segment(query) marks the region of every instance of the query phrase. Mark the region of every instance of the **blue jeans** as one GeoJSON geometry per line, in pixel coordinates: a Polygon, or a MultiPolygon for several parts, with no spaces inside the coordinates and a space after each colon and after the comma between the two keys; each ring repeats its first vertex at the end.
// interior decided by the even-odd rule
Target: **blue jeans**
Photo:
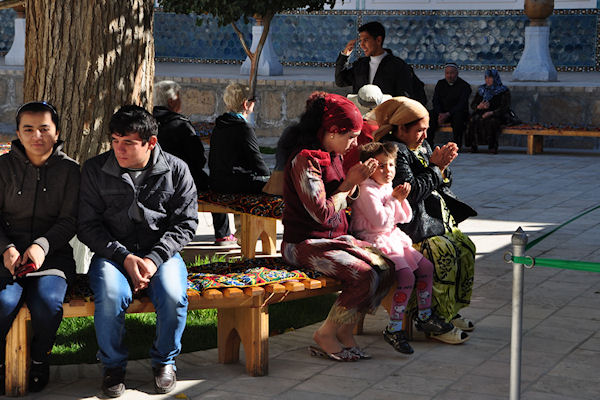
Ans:
{"type": "MultiPolygon", "coordinates": [[[[98,356],[105,368],[126,367],[128,352],[123,340],[125,332],[125,312],[133,299],[132,285],[129,277],[123,266],[105,258],[93,256],[88,273],[91,288],[94,294],[95,309],[94,322],[99,349],[98,356]]],[[[174,364],[175,358],[181,351],[181,337],[185,327],[187,314],[187,269],[180,255],[177,254],[158,267],[157,273],[151,278],[146,292],[155,307],[157,319],[156,326],[156,334],[150,354],[153,368],[165,364],[174,364]]]]}
{"type": "Polygon", "coordinates": [[[11,278],[0,278],[0,365],[5,362],[6,336],[21,306],[25,302],[30,310],[33,335],[31,345],[31,358],[36,361],[47,362],[56,337],[56,332],[62,320],[63,312],[63,303],[67,287],[67,283],[64,278],[52,275],[32,277],[21,278],[15,281],[11,278]]]}

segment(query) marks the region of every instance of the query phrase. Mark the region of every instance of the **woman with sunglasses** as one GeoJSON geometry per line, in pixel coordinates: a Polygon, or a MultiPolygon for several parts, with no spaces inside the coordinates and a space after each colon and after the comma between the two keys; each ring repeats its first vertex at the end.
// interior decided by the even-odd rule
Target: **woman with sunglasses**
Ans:
{"type": "Polygon", "coordinates": [[[69,241],[75,235],[80,175],[78,164],[62,152],[63,142],[59,139],[59,117],[55,108],[47,102],[31,102],[20,107],[16,113],[17,139],[12,142],[10,152],[0,157],[0,245],[3,257],[3,265],[0,269],[0,394],[4,394],[6,336],[21,306],[26,303],[31,315],[33,334],[31,346],[31,365],[29,371],[29,392],[39,392],[47,385],[49,376],[49,357],[62,317],[62,307],[67,287],[67,281],[75,275],[75,263],[69,241]]]}

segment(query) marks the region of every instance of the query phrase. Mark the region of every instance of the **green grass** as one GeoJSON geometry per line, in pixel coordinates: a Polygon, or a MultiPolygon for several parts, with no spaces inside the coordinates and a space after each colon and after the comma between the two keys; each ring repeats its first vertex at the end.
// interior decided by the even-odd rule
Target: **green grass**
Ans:
{"type": "Polygon", "coordinates": [[[259,146],[259,149],[261,153],[266,154],[275,154],[276,152],[276,148],[265,146],[259,146]]]}
{"type": "MultiPolygon", "coordinates": [[[[92,316],[80,318],[67,318],[62,321],[51,357],[51,364],[67,364],[96,363],[97,345],[92,316]]],[[[269,306],[269,321],[271,335],[282,333],[291,329],[295,329],[324,320],[331,306],[335,300],[336,294],[327,295],[276,304],[269,306]]],[[[182,352],[191,352],[217,347],[217,309],[188,311],[187,323],[182,340],[182,352]]],[[[148,358],[154,336],[156,319],[154,313],[126,315],[126,343],[129,350],[129,359],[148,358]]]]}

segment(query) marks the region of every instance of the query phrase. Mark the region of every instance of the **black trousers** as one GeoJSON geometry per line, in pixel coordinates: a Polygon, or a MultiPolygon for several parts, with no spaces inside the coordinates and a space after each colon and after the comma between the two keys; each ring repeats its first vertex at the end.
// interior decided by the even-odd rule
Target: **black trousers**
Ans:
{"type": "Polygon", "coordinates": [[[212,217],[215,236],[215,239],[217,239],[229,236],[231,233],[229,225],[229,221],[228,214],[218,213],[211,213],[212,217]]]}
{"type": "MultiPolygon", "coordinates": [[[[457,144],[459,148],[462,146],[463,139],[469,117],[468,111],[464,109],[464,112],[456,113],[447,119],[451,126],[453,131],[453,141],[457,144]]],[[[439,114],[433,111],[430,111],[430,120],[429,124],[430,126],[427,133],[427,140],[433,149],[434,146],[435,134],[439,128],[438,119],[439,114]]]]}

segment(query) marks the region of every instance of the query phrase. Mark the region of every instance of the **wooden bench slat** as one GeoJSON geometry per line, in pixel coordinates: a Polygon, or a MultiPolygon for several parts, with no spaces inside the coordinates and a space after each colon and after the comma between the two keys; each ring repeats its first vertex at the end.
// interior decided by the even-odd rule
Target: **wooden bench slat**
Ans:
{"type": "Polygon", "coordinates": [[[306,286],[302,283],[297,281],[288,281],[283,283],[283,284],[287,291],[294,292],[304,291],[306,286]]]}
{"type": "Polygon", "coordinates": [[[305,286],[308,289],[317,289],[322,287],[322,285],[321,281],[313,279],[305,279],[301,281],[305,286]]]}
{"type": "Polygon", "coordinates": [[[221,290],[223,294],[224,297],[229,298],[234,298],[243,297],[244,293],[241,289],[237,288],[225,288],[221,290]]]}
{"type": "Polygon", "coordinates": [[[219,299],[223,297],[223,293],[219,290],[215,289],[208,289],[203,292],[202,297],[209,300],[214,299],[219,299]]]}
{"type": "MultiPolygon", "coordinates": [[[[530,155],[541,153],[543,152],[543,136],[556,136],[579,137],[600,137],[600,130],[595,129],[587,130],[575,129],[547,128],[537,129],[533,127],[521,126],[510,126],[502,128],[502,134],[522,135],[527,136],[527,154],[530,155]]],[[[452,129],[450,125],[443,125],[437,130],[441,132],[452,132],[452,129]]]]}
{"type": "Polygon", "coordinates": [[[248,287],[243,289],[245,295],[251,297],[258,296],[264,294],[265,290],[264,288],[256,286],[252,286],[254,287],[248,287]]]}
{"type": "Polygon", "coordinates": [[[266,292],[271,293],[284,293],[286,290],[285,286],[282,285],[278,283],[275,283],[271,284],[265,285],[265,288],[266,292]]]}

